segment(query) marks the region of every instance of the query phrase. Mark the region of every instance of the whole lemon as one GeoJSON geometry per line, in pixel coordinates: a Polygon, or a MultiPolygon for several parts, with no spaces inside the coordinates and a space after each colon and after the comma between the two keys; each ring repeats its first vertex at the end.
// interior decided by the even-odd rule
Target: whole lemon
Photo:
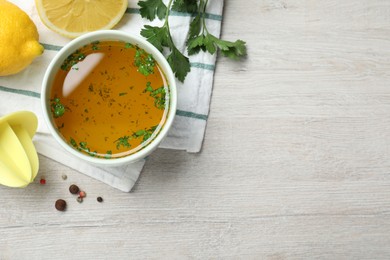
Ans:
{"type": "Polygon", "coordinates": [[[44,50],[43,46],[39,44],[38,39],[39,37],[37,29],[35,25],[28,15],[17,6],[5,0],[0,0],[0,76],[3,76],[15,74],[19,72],[29,65],[30,65],[34,58],[42,54],[44,50]]]}

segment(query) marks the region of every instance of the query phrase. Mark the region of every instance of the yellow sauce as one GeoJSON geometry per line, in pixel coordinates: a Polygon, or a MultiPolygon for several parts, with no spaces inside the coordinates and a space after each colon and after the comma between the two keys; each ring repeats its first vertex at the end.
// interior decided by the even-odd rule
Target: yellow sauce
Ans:
{"type": "Polygon", "coordinates": [[[56,125],[64,139],[76,149],[93,156],[107,158],[117,158],[131,154],[141,149],[153,139],[165,122],[168,104],[169,88],[164,75],[153,57],[136,46],[121,41],[106,41],[91,43],[76,51],[65,61],[55,77],[51,94],[52,115],[56,125]]]}

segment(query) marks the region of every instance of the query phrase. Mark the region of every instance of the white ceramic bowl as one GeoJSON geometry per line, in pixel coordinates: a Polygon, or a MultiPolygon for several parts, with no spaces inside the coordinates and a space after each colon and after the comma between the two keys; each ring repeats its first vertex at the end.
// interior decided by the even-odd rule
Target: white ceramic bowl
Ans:
{"type": "Polygon", "coordinates": [[[41,98],[43,113],[47,126],[54,137],[61,146],[70,153],[83,160],[95,164],[105,166],[116,166],[131,163],[144,158],[156,149],[166,135],[172,124],[176,112],[177,98],[177,94],[174,74],[164,56],[151,44],[143,38],[120,31],[112,30],[103,30],[89,33],[81,36],[73,40],[61,49],[50,63],[45,73],[42,85],[41,98]],[[57,129],[52,119],[51,111],[50,96],[52,85],[56,74],[64,60],[75,51],[85,45],[95,41],[103,41],[105,40],[117,40],[131,43],[138,46],[153,55],[165,75],[169,85],[169,110],[164,124],[157,136],[144,148],[124,157],[118,158],[108,159],[89,156],[71,147],[63,138],[57,129]]]}

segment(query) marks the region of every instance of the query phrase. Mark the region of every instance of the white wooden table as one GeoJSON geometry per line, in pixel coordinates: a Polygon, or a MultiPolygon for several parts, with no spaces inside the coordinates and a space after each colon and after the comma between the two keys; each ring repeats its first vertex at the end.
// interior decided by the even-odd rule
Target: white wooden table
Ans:
{"type": "Polygon", "coordinates": [[[45,176],[47,185],[41,185],[37,182],[24,189],[0,188],[0,259],[363,259],[390,259],[390,0],[326,0],[252,0],[240,1],[226,0],[222,34],[224,38],[233,40],[240,38],[247,42],[249,57],[243,62],[233,62],[221,56],[218,60],[210,115],[203,149],[200,154],[189,154],[179,151],[159,150],[150,157],[139,180],[131,193],[121,192],[43,157],[38,179],[45,176]],[[87,192],[87,197],[80,205],[67,189],[73,182],[87,192]],[[68,201],[67,212],[56,211],[53,204],[59,197],[68,201]],[[96,201],[98,196],[103,196],[103,204],[96,201]],[[61,178],[64,173],[69,177],[66,181],[61,178]]]}

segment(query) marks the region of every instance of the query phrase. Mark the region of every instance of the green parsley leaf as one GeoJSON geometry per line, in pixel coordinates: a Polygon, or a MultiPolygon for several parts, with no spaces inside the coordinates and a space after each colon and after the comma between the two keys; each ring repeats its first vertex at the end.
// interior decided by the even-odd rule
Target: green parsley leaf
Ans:
{"type": "Polygon", "coordinates": [[[143,129],[139,130],[132,135],[133,138],[137,138],[142,137],[143,142],[144,142],[150,138],[158,126],[159,125],[157,125],[147,129],[143,129]]]}
{"type": "Polygon", "coordinates": [[[134,47],[134,45],[130,43],[126,42],[125,45],[125,49],[132,48],[134,47]]]}
{"type": "Polygon", "coordinates": [[[119,138],[115,141],[116,143],[116,148],[119,149],[120,149],[120,146],[127,147],[131,147],[130,142],[129,144],[129,140],[132,138],[129,136],[124,136],[119,138]]]}
{"type": "Polygon", "coordinates": [[[150,82],[147,82],[147,85],[144,91],[143,91],[144,93],[149,92],[149,95],[155,99],[154,102],[155,107],[159,109],[165,109],[166,97],[166,91],[164,86],[162,86],[156,89],[153,89],[150,82]]]}
{"type": "Polygon", "coordinates": [[[87,152],[90,156],[95,157],[97,156],[97,151],[92,151],[94,152],[88,151],[87,152]]]}
{"type": "Polygon", "coordinates": [[[167,29],[167,27],[159,27],[155,26],[145,25],[143,29],[141,31],[141,35],[144,37],[152,44],[161,52],[163,51],[163,47],[167,47],[171,44],[168,43],[170,42],[169,37],[169,33],[167,29]]]}
{"type": "Polygon", "coordinates": [[[107,159],[111,159],[112,157],[112,151],[110,150],[108,150],[105,155],[104,158],[107,159]]]}
{"type": "Polygon", "coordinates": [[[241,40],[238,40],[234,42],[228,42],[230,43],[227,50],[223,50],[221,51],[222,55],[223,55],[232,59],[236,59],[235,60],[239,59],[239,58],[247,55],[246,47],[245,42],[241,40]]]}
{"type": "Polygon", "coordinates": [[[143,18],[146,18],[151,21],[155,19],[157,15],[160,20],[164,18],[166,14],[167,10],[167,8],[165,4],[164,4],[162,0],[146,0],[144,1],[139,1],[138,4],[140,7],[140,13],[143,18]]]}
{"type": "Polygon", "coordinates": [[[69,70],[75,65],[79,62],[85,59],[86,55],[82,53],[78,50],[68,56],[61,65],[61,69],[67,71],[69,70]]]}
{"type": "Polygon", "coordinates": [[[151,136],[151,133],[147,132],[143,137],[143,142],[147,141],[151,136]]]}
{"type": "Polygon", "coordinates": [[[188,44],[187,50],[190,56],[191,55],[198,53],[200,50],[210,52],[208,53],[213,54],[220,48],[221,54],[225,56],[232,59],[237,60],[247,54],[246,50],[246,46],[244,41],[240,40],[233,42],[220,39],[211,34],[207,33],[206,34],[202,34],[190,40],[188,44]]]}
{"type": "Polygon", "coordinates": [[[210,54],[214,54],[216,52],[217,48],[216,49],[214,38],[216,37],[209,37],[212,35],[207,35],[206,37],[205,35],[204,41],[204,45],[206,49],[210,54]]]}
{"type": "Polygon", "coordinates": [[[188,53],[189,55],[193,55],[199,53],[201,50],[206,51],[206,49],[204,45],[204,35],[199,35],[201,36],[193,37],[195,38],[189,40],[188,43],[188,53]]]}
{"type": "Polygon", "coordinates": [[[145,92],[152,92],[153,90],[152,85],[151,87],[151,82],[147,82],[146,87],[144,91],[145,92]]]}
{"type": "Polygon", "coordinates": [[[198,15],[191,21],[189,31],[189,40],[194,38],[198,36],[200,33],[202,28],[201,17],[202,16],[198,15]]]}
{"type": "Polygon", "coordinates": [[[85,142],[80,142],[79,145],[81,148],[86,149],[87,149],[87,143],[85,142]]]}
{"type": "Polygon", "coordinates": [[[133,134],[133,136],[138,137],[143,136],[146,132],[146,130],[142,129],[143,130],[139,130],[133,134]]]}
{"type": "Polygon", "coordinates": [[[62,116],[62,114],[63,116],[65,112],[65,108],[63,104],[58,103],[58,105],[57,103],[54,107],[54,117],[57,118],[62,116]]]}
{"type": "Polygon", "coordinates": [[[59,98],[53,98],[55,99],[51,100],[51,110],[54,118],[58,118],[64,115],[64,114],[66,110],[65,106],[61,103],[59,98]]]}
{"type": "Polygon", "coordinates": [[[74,147],[77,147],[77,143],[71,136],[70,140],[70,144],[74,147]]]}
{"type": "Polygon", "coordinates": [[[171,9],[178,12],[182,12],[193,13],[198,11],[198,3],[197,5],[198,0],[175,0],[172,5],[172,7],[171,9]]]}
{"type": "Polygon", "coordinates": [[[171,67],[176,77],[179,81],[184,82],[184,80],[186,76],[191,69],[190,66],[189,59],[185,56],[175,47],[167,58],[167,60],[171,67]]]}

